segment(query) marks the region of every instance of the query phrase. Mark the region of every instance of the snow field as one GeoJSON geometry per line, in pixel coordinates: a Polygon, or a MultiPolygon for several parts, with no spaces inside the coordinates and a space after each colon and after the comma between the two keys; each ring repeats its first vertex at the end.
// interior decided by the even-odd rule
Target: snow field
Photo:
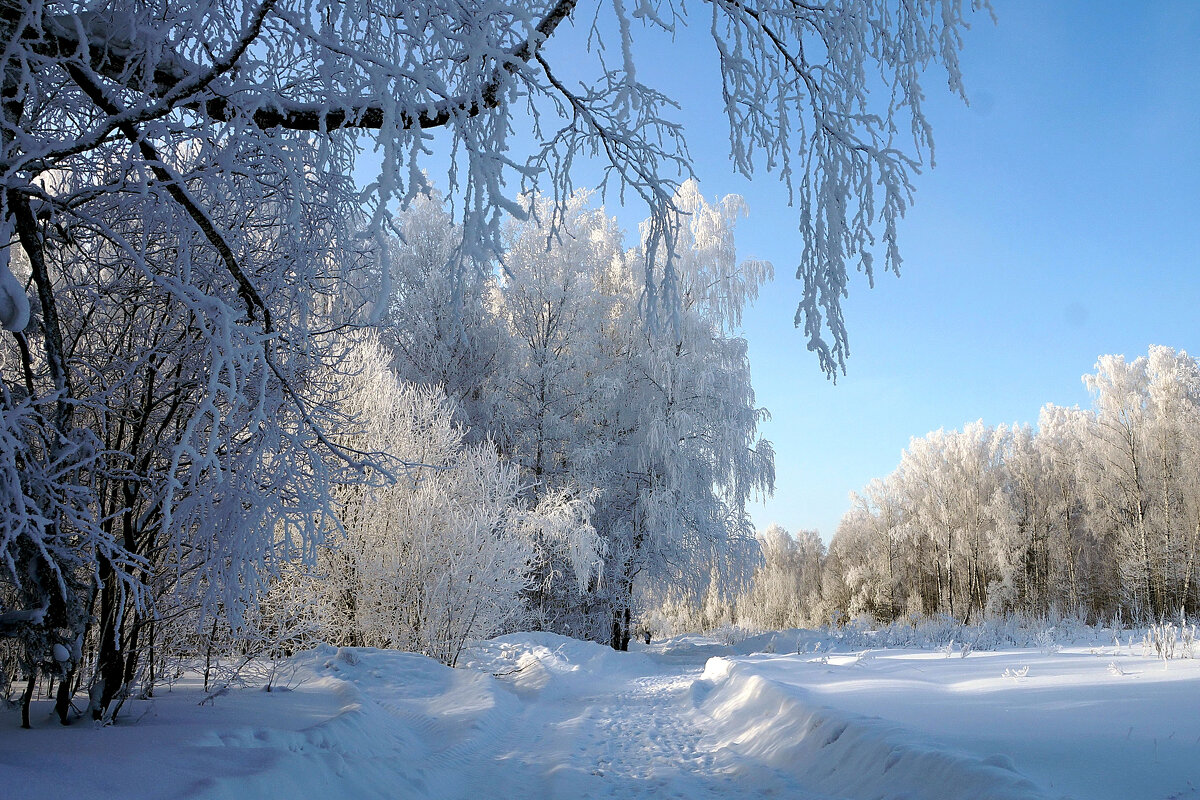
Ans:
{"type": "Polygon", "coordinates": [[[1058,800],[1187,800],[1200,797],[1200,660],[1160,662],[1123,647],[1075,647],[1056,652],[1020,649],[952,655],[917,649],[791,654],[739,654],[737,648],[698,636],[669,639],[627,654],[549,633],[511,635],[479,644],[464,658],[465,669],[450,669],[419,655],[361,648],[319,648],[296,658],[291,690],[233,690],[202,706],[199,686],[182,682],[152,701],[129,701],[123,724],[99,730],[81,722],[63,731],[49,718],[48,701],[38,701],[32,731],[18,731],[16,711],[0,714],[0,776],[24,798],[98,797],[145,798],[463,798],[681,798],[784,797],[799,800],[1058,800]]]}

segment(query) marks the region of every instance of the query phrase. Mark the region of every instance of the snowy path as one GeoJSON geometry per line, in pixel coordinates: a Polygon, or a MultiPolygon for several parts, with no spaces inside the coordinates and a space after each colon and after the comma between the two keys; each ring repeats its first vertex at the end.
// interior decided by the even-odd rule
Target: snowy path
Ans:
{"type": "Polygon", "coordinates": [[[692,714],[683,712],[682,699],[690,689],[692,675],[637,678],[628,682],[622,690],[598,697],[585,699],[585,711],[577,719],[574,753],[580,768],[588,771],[596,779],[594,795],[614,797],[681,797],[694,798],[729,797],[733,778],[715,771],[713,756],[702,747],[703,731],[692,714]]]}
{"type": "Polygon", "coordinates": [[[680,708],[677,697],[687,690],[688,682],[669,677],[647,677],[629,681],[623,686],[607,685],[595,694],[559,697],[554,704],[531,703],[502,735],[500,748],[474,765],[484,774],[506,774],[512,778],[514,789],[522,787],[541,797],[682,797],[707,798],[729,796],[728,778],[722,781],[711,775],[712,759],[699,750],[702,731],[680,708]]]}
{"type": "Polygon", "coordinates": [[[587,670],[579,670],[559,649],[539,648],[521,653],[518,668],[497,670],[499,685],[522,701],[516,713],[478,724],[469,738],[446,747],[429,758],[429,777],[445,789],[456,783],[462,797],[619,798],[685,798],[697,800],[738,797],[777,796],[819,800],[820,795],[798,792],[795,781],[765,765],[753,788],[720,766],[707,743],[706,718],[695,709],[692,687],[703,671],[704,656],[664,667],[645,657],[617,655],[600,650],[587,670]]]}
{"type": "Polygon", "coordinates": [[[49,721],[46,703],[35,704],[34,731],[18,731],[12,712],[0,717],[0,780],[20,787],[23,800],[69,796],[229,800],[249,798],[434,798],[480,800],[519,798],[676,798],[787,797],[799,800],[823,800],[823,796],[800,791],[789,777],[765,765],[752,783],[722,767],[707,742],[706,718],[697,710],[692,691],[708,654],[702,651],[659,663],[643,654],[618,654],[599,646],[550,636],[526,635],[517,644],[487,643],[471,669],[450,670],[418,655],[382,651],[324,651],[309,658],[293,691],[239,690],[199,707],[200,689],[185,683],[149,702],[130,701],[125,724],[101,730],[82,722],[64,730],[49,721]]]}
{"type": "Polygon", "coordinates": [[[416,734],[421,752],[412,754],[416,768],[406,777],[412,789],[447,798],[686,798],[693,799],[783,797],[801,800],[904,798],[911,800],[1044,800],[1047,796],[1004,761],[954,751],[891,724],[813,704],[787,684],[767,681],[729,660],[709,657],[729,651],[719,646],[675,646],[664,652],[619,654],[598,645],[546,634],[523,634],[486,643],[473,655],[471,670],[445,671],[450,681],[435,685],[398,672],[399,654],[364,652],[348,672],[335,658],[329,668],[353,682],[371,704],[383,708],[416,734]],[[372,681],[364,676],[385,673],[390,680],[372,681]]]}

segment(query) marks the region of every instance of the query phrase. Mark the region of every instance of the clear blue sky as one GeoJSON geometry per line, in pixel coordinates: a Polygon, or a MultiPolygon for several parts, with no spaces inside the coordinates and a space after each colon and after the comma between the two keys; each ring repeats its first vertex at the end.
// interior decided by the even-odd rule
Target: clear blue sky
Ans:
{"type": "Polygon", "coordinates": [[[894,469],[911,436],[981,418],[989,423],[1034,422],[1044,403],[1088,404],[1080,378],[1102,353],[1144,354],[1152,342],[1195,351],[1200,293],[1200,198],[1200,2],[996,2],[997,24],[978,14],[962,55],[971,108],[950,97],[939,74],[928,78],[928,104],[937,143],[937,167],[918,177],[916,201],[901,229],[903,277],[881,276],[874,291],[859,279],[845,306],[851,344],[848,374],[833,385],[823,378],[791,321],[801,288],[792,278],[800,246],[793,211],[771,176],[762,173],[751,184],[730,175],[726,133],[705,96],[709,75],[687,63],[686,48],[669,59],[677,72],[668,90],[681,99],[704,194],[742,193],[750,204],[750,217],[738,227],[739,254],[773,260],[778,275],[745,323],[758,399],[775,417],[764,429],[777,448],[776,498],[752,511],[757,526],[776,521],[790,529],[817,528],[828,540],[847,505],[847,493],[894,469]]]}

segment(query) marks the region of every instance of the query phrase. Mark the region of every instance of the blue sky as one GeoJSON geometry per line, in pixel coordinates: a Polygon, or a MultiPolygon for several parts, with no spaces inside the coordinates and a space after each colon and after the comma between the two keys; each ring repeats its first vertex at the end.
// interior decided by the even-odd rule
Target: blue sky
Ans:
{"type": "Polygon", "coordinates": [[[828,540],[847,505],[847,493],[894,469],[911,436],[972,421],[1034,423],[1042,404],[1088,405],[1080,378],[1102,353],[1144,354],[1152,342],[1195,351],[1200,289],[1197,252],[1200,221],[1200,2],[996,2],[997,25],[980,15],[966,38],[963,62],[971,108],[949,95],[938,73],[928,78],[928,108],[935,130],[937,167],[918,177],[916,201],[901,229],[903,277],[880,276],[873,291],[857,280],[845,305],[851,346],[848,374],[833,384],[824,379],[791,321],[801,287],[791,278],[800,248],[794,214],[771,175],[761,174],[749,183],[730,174],[726,133],[706,97],[708,77],[685,49],[669,59],[679,70],[669,90],[681,99],[702,189],[707,196],[736,192],[747,197],[751,216],[738,227],[739,254],[773,260],[778,277],[745,321],[758,399],[774,416],[764,431],[777,447],[777,496],[752,510],[757,526],[776,521],[791,530],[816,527],[828,540]]]}

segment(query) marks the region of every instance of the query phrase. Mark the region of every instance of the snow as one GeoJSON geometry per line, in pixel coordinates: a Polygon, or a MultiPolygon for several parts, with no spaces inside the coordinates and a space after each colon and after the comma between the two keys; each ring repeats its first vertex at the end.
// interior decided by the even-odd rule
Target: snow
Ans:
{"type": "MultiPolygon", "coordinates": [[[[0,259],[0,329],[15,332],[23,331],[28,325],[30,316],[30,307],[29,300],[20,281],[11,272],[7,257],[0,259]]],[[[11,225],[0,224],[0,236],[7,242],[11,231],[11,225]]]]}
{"type": "Polygon", "coordinates": [[[120,724],[101,729],[82,722],[64,730],[51,721],[48,699],[34,703],[32,731],[19,730],[17,710],[0,713],[0,776],[25,799],[54,797],[325,798],[716,798],[778,796],[808,800],[888,798],[1043,800],[1051,798],[1177,800],[1200,798],[1200,660],[1163,661],[1143,656],[1140,646],[1020,648],[948,656],[936,649],[838,650],[832,639],[793,633],[730,645],[700,636],[677,637],[626,653],[551,634],[516,634],[477,644],[454,670],[420,655],[363,648],[320,648],[294,658],[276,690],[233,689],[207,701],[197,681],[186,677],[151,700],[127,701],[120,724]],[[796,638],[807,652],[751,653],[796,638]]]}
{"type": "Polygon", "coordinates": [[[749,656],[729,664],[738,681],[765,680],[781,691],[798,693],[805,708],[832,708],[852,725],[874,727],[884,723],[903,727],[905,737],[952,745],[952,750],[977,759],[1000,758],[1052,794],[1081,798],[1200,798],[1200,660],[1162,661],[1141,656],[1141,647],[1109,647],[1067,647],[1054,654],[1031,649],[973,652],[965,658],[918,650],[886,650],[861,659],[854,655],[830,656],[827,663],[812,655],[779,657],[749,656]]]}

